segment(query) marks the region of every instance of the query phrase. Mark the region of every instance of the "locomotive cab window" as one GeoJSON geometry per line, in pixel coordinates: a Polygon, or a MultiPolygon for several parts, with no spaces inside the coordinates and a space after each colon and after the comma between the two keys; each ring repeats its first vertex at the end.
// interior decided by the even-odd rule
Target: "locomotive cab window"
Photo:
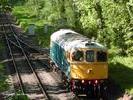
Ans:
{"type": "Polygon", "coordinates": [[[97,54],[97,61],[100,62],[106,62],[107,60],[107,53],[102,51],[98,51],[97,54]]]}
{"type": "Polygon", "coordinates": [[[86,53],[86,61],[89,62],[94,62],[94,51],[92,50],[87,50],[86,53]]]}
{"type": "Polygon", "coordinates": [[[83,51],[77,50],[78,51],[74,51],[72,54],[72,60],[75,61],[83,61],[84,54],[83,51]]]}

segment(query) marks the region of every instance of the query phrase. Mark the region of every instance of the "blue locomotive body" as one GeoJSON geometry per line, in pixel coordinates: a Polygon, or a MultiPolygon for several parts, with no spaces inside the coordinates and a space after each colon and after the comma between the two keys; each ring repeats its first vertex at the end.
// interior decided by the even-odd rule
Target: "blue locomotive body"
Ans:
{"type": "Polygon", "coordinates": [[[53,62],[54,62],[57,67],[59,67],[59,69],[63,71],[68,78],[70,77],[70,65],[68,61],[67,60],[66,54],[64,49],[63,49],[61,45],[58,44],[60,43],[53,41],[51,42],[50,53],[50,57],[53,62]]]}

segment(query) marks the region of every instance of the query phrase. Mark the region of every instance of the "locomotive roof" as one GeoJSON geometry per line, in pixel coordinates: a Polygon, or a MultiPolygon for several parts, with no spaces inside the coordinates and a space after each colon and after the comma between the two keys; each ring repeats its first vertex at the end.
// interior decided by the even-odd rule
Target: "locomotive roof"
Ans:
{"type": "Polygon", "coordinates": [[[66,50],[66,51],[71,49],[73,48],[77,49],[75,48],[91,48],[102,49],[106,50],[106,48],[102,45],[96,42],[91,41],[90,39],[80,34],[69,29],[60,29],[60,30],[56,32],[51,35],[51,41],[55,42],[60,45],[60,46],[66,50]]]}

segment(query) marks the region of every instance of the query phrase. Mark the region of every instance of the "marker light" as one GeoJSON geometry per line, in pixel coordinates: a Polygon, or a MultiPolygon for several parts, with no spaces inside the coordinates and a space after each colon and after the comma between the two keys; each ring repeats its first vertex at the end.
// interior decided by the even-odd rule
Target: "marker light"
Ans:
{"type": "Polygon", "coordinates": [[[90,84],[91,84],[91,81],[87,82],[90,84]]]}
{"type": "Polygon", "coordinates": [[[83,83],[86,81],[82,80],[82,84],[83,83]]]}
{"type": "Polygon", "coordinates": [[[99,83],[98,82],[98,80],[95,80],[95,84],[99,83]]]}

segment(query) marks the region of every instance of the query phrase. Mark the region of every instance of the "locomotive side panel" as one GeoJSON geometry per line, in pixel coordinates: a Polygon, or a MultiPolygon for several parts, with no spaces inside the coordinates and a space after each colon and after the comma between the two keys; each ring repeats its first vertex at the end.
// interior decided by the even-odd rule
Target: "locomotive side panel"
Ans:
{"type": "Polygon", "coordinates": [[[65,73],[68,78],[69,78],[70,74],[70,66],[69,62],[68,62],[66,57],[66,53],[62,47],[55,42],[51,41],[50,50],[50,56],[52,60],[56,65],[58,68],[59,66],[59,70],[60,69],[65,73]]]}

